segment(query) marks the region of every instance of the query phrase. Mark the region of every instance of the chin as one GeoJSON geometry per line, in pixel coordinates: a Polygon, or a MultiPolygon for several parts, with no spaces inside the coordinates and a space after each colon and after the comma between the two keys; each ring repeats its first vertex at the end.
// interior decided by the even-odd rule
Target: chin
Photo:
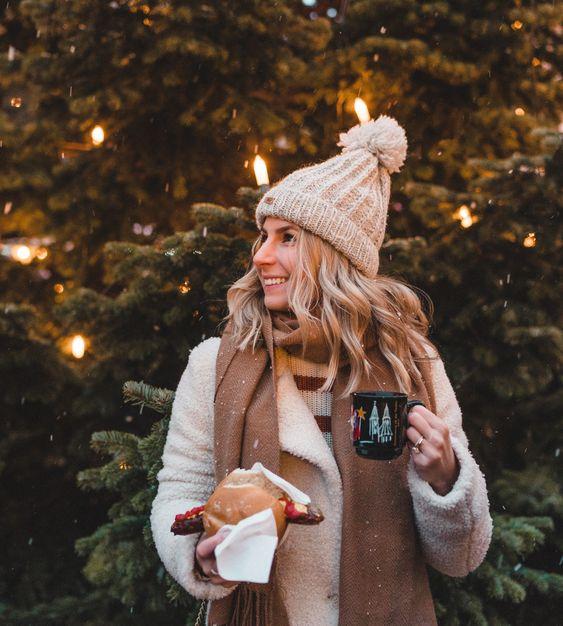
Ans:
{"type": "Polygon", "coordinates": [[[289,308],[289,303],[280,299],[279,300],[274,298],[270,299],[266,297],[264,301],[266,308],[272,311],[287,311],[289,308]]]}

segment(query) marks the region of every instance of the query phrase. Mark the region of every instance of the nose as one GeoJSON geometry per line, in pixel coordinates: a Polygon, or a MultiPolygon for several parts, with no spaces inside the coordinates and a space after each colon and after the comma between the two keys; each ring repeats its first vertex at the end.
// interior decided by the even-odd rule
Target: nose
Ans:
{"type": "Polygon", "coordinates": [[[253,258],[254,264],[258,266],[262,265],[271,264],[274,260],[274,249],[271,244],[268,244],[266,240],[260,247],[255,254],[253,258]]]}

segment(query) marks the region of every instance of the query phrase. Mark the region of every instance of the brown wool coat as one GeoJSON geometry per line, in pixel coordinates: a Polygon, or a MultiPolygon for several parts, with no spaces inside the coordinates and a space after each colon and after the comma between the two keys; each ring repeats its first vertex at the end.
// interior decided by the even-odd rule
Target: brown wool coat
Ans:
{"type": "MultiPolygon", "coordinates": [[[[312,453],[323,435],[309,423],[301,424],[302,440],[293,439],[293,451],[280,450],[280,424],[289,424],[296,414],[279,394],[295,399],[291,375],[282,351],[274,346],[270,317],[264,328],[265,345],[256,350],[236,351],[228,325],[222,337],[216,364],[216,390],[214,424],[215,439],[214,456],[216,482],[237,467],[249,468],[254,462],[259,461],[309,494],[325,513],[326,520],[318,527],[291,527],[278,548],[269,585],[239,584],[233,593],[210,604],[208,624],[259,624],[265,626],[322,623],[323,608],[318,606],[316,616],[306,614],[307,595],[326,585],[326,615],[338,616],[338,624],[343,626],[437,624],[425,564],[416,528],[413,507],[407,480],[408,448],[394,461],[374,461],[357,456],[351,444],[349,398],[339,399],[349,375],[349,366],[343,367],[334,387],[332,419],[334,455],[312,453]],[[301,605],[304,614],[297,614],[301,605]]],[[[362,379],[359,389],[379,389],[394,390],[398,388],[393,372],[376,347],[368,349],[368,357],[376,365],[375,376],[362,379]]],[[[411,397],[422,400],[432,412],[436,412],[430,362],[422,353],[418,366],[422,374],[411,397]]]]}

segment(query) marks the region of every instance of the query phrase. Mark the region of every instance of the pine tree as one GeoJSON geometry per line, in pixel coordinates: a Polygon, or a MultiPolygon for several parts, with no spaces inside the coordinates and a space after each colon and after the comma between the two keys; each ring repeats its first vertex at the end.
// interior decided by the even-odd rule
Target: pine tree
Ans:
{"type": "Polygon", "coordinates": [[[120,390],[125,380],[149,381],[156,388],[173,387],[185,365],[189,349],[218,330],[228,284],[243,273],[254,233],[253,208],[259,194],[248,187],[234,194],[241,183],[252,185],[247,161],[257,151],[268,156],[271,181],[306,163],[334,155],[338,133],[354,123],[352,104],[356,94],[365,98],[373,116],[388,112],[406,126],[410,147],[406,168],[396,177],[381,271],[400,275],[429,293],[437,307],[433,331],[464,410],[465,428],[490,485],[498,531],[485,568],[458,584],[439,576],[432,584],[442,621],[551,622],[560,587],[553,546],[560,547],[560,496],[553,482],[557,462],[560,342],[555,295],[557,241],[556,221],[559,154],[552,148],[531,159],[540,141],[529,129],[556,124],[561,97],[557,62],[562,8],[546,2],[435,3],[370,1],[347,3],[345,20],[328,21],[326,1],[311,9],[296,1],[224,3],[142,2],[118,0],[94,6],[81,0],[14,0],[0,18],[0,183],[2,330],[3,415],[9,416],[2,437],[4,490],[11,503],[4,522],[0,601],[0,623],[107,624],[116,616],[120,623],[183,623],[193,602],[177,589],[167,592],[179,606],[163,605],[169,582],[159,571],[145,531],[144,562],[135,555],[127,572],[126,556],[141,545],[136,524],[143,525],[153,464],[140,453],[155,421],[150,413],[133,414],[122,406],[120,390]],[[5,257],[11,241],[32,238],[49,253],[25,266],[5,257]],[[88,470],[80,492],[74,484],[77,471],[100,463],[88,444],[93,432],[116,433],[97,438],[96,449],[113,457],[105,471],[88,470]],[[85,359],[71,361],[62,346],[76,332],[88,339],[85,359]],[[118,549],[119,531],[126,536],[120,582],[102,567],[118,549]],[[138,603],[136,570],[162,577],[159,583],[141,582],[148,602],[138,603]],[[115,468],[128,446],[139,449],[130,472],[115,468]],[[452,215],[462,207],[479,220],[466,229],[452,215]],[[97,147],[89,134],[97,123],[105,129],[105,140],[97,147]],[[40,532],[28,533],[29,511],[42,518],[40,532]],[[71,559],[72,544],[79,535],[80,559],[71,559]],[[137,496],[135,510],[128,508],[127,496],[137,496]]]}
{"type": "Polygon", "coordinates": [[[187,215],[190,204],[202,199],[229,204],[242,181],[252,182],[249,159],[259,147],[264,155],[275,149],[297,166],[300,150],[310,151],[315,147],[302,123],[308,107],[314,105],[315,59],[331,37],[330,24],[325,20],[313,22],[292,10],[291,4],[277,1],[230,3],[213,0],[200,5],[174,0],[163,2],[114,1],[94,4],[82,0],[29,1],[12,4],[5,18],[6,43],[14,48],[13,58],[0,57],[5,110],[0,118],[1,156],[5,175],[0,177],[0,200],[11,209],[3,218],[6,237],[27,238],[45,234],[51,238],[48,258],[29,267],[27,272],[4,274],[11,266],[0,269],[0,286],[17,300],[38,268],[50,270],[49,283],[38,277],[42,298],[51,306],[53,284],[59,282],[71,289],[83,286],[100,287],[102,247],[108,241],[130,240],[152,242],[158,234],[189,230],[187,215]],[[105,131],[103,143],[95,144],[90,134],[97,125],[105,131]],[[25,37],[17,38],[24,26],[25,37]],[[20,106],[9,106],[13,98],[20,106]]]}
{"type": "MultiPolygon", "coordinates": [[[[105,247],[105,286],[103,292],[85,288],[78,290],[57,307],[57,318],[63,337],[78,329],[89,339],[85,357],[77,364],[75,376],[81,380],[81,385],[71,391],[73,417],[72,434],[74,467],[80,459],[83,467],[96,464],[77,447],[87,445],[95,425],[105,430],[93,437],[93,450],[115,456],[105,467],[82,471],[79,480],[82,491],[95,491],[106,497],[104,501],[94,500],[100,513],[108,509],[109,520],[77,544],[78,555],[84,557],[74,567],[88,559],[82,573],[93,586],[85,591],[83,582],[79,589],[85,599],[82,605],[70,584],[69,593],[47,604],[24,595],[21,603],[6,610],[5,620],[33,620],[38,616],[52,615],[53,623],[86,623],[93,626],[118,619],[120,623],[170,623],[174,620],[181,624],[194,602],[167,577],[152,544],[147,517],[155,490],[155,476],[162,452],[167,420],[154,425],[154,418],[146,413],[136,416],[120,408],[119,390],[128,374],[150,378],[152,382],[177,381],[185,365],[190,348],[207,336],[214,335],[225,311],[224,295],[227,285],[243,273],[248,263],[251,239],[256,236],[253,209],[260,192],[243,187],[239,192],[241,207],[224,208],[210,203],[195,203],[190,211],[194,229],[165,238],[153,245],[113,242],[105,247]],[[167,597],[179,606],[175,611],[165,603],[167,597]],[[139,434],[153,429],[153,435],[143,439],[139,434]],[[120,432],[124,421],[131,432],[120,432]],[[106,495],[109,490],[114,501],[111,505],[106,495]]],[[[146,403],[167,416],[173,393],[164,391],[162,396],[152,392],[146,403]]],[[[81,497],[69,486],[64,486],[64,494],[73,502],[81,497]]],[[[131,393],[147,398],[146,386],[139,382],[131,393]]],[[[8,561],[17,560],[17,552],[12,552],[8,561]]]]}
{"type": "Polygon", "coordinates": [[[354,92],[366,101],[371,111],[387,112],[401,120],[408,120],[410,166],[405,175],[419,181],[437,181],[450,188],[458,186],[468,178],[464,169],[467,158],[504,158],[517,151],[525,152],[529,146],[529,132],[537,126],[557,120],[561,94],[558,82],[558,47],[560,39],[561,8],[548,2],[507,1],[499,2],[418,2],[414,0],[366,0],[349,3],[345,22],[337,27],[322,68],[324,100],[328,106],[336,105],[337,115],[322,120],[326,147],[330,150],[333,136],[346,125],[347,112],[352,113],[353,100],[347,95],[354,92]]]}
{"type": "MultiPolygon", "coordinates": [[[[0,376],[2,392],[2,418],[0,422],[0,495],[2,506],[0,529],[1,556],[0,561],[0,622],[5,608],[11,605],[30,607],[39,602],[70,592],[78,593],[86,588],[85,582],[73,583],[67,574],[69,564],[75,560],[73,542],[84,531],[76,523],[90,507],[107,507],[107,498],[94,503],[92,498],[81,496],[69,500],[61,490],[61,483],[73,481],[80,466],[69,452],[73,435],[66,398],[76,389],[77,379],[54,342],[47,323],[33,307],[23,304],[0,303],[0,376]]],[[[103,516],[93,515],[93,527],[102,521],[103,516]]]]}

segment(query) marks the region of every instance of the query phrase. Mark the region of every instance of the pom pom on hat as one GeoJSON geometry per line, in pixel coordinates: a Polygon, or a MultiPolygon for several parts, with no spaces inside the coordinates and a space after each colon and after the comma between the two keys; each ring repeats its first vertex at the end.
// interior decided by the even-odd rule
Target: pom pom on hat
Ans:
{"type": "Polygon", "coordinates": [[[371,120],[363,124],[358,124],[345,133],[340,133],[338,146],[343,146],[343,153],[351,150],[364,149],[375,155],[380,163],[391,173],[398,172],[405,161],[407,150],[407,142],[405,130],[393,118],[383,115],[376,120],[371,120]]]}

